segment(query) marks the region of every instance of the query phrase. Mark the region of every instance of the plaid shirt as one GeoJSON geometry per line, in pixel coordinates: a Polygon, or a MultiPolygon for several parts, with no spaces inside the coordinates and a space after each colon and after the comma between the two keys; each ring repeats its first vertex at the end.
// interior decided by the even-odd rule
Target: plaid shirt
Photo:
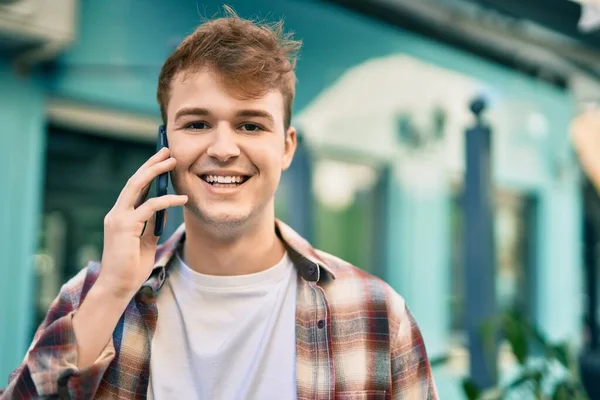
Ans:
{"type": "MultiPolygon", "coordinates": [[[[381,280],[335,257],[314,249],[287,225],[277,221],[275,227],[298,271],[296,323],[296,358],[297,394],[299,399],[438,399],[422,336],[402,297],[381,280]]],[[[168,241],[159,247],[152,274],[129,304],[119,321],[107,346],[93,365],[81,370],[76,367],[77,349],[71,318],[99,275],[100,264],[92,263],[64,285],[36,333],[32,344],[21,366],[9,376],[9,386],[0,392],[0,399],[29,399],[49,396],[76,399],[146,399],[150,371],[151,343],[158,316],[156,302],[157,294],[165,280],[167,264],[184,235],[183,225],[168,241]]]]}

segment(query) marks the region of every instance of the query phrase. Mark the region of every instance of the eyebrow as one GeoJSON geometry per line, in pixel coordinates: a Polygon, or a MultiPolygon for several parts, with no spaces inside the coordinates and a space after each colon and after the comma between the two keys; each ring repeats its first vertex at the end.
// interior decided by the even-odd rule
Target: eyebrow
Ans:
{"type": "Polygon", "coordinates": [[[266,111],[262,110],[250,109],[246,109],[248,110],[241,110],[236,113],[236,117],[258,117],[267,119],[271,124],[274,124],[274,119],[272,115],[266,111]]]}
{"type": "Polygon", "coordinates": [[[207,109],[203,108],[191,107],[193,108],[185,108],[181,109],[176,113],[175,117],[175,121],[177,121],[180,117],[187,116],[206,116],[210,115],[210,113],[207,109]]]}
{"type": "MultiPolygon", "coordinates": [[[[236,117],[258,117],[267,119],[270,123],[274,124],[274,117],[268,112],[264,110],[252,109],[247,109],[243,110],[236,111],[236,117]]],[[[187,116],[210,116],[210,111],[205,108],[193,107],[188,108],[184,108],[178,111],[175,116],[175,121],[182,117],[187,116]]]]}

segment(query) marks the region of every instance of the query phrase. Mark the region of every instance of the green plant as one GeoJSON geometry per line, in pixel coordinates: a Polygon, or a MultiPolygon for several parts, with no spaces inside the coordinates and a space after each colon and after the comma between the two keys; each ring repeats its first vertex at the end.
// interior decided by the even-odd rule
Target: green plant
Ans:
{"type": "Polygon", "coordinates": [[[576,360],[567,343],[550,343],[544,335],[535,327],[531,324],[523,313],[515,309],[509,311],[490,321],[483,324],[481,332],[485,344],[496,340],[497,334],[508,343],[515,358],[519,365],[519,370],[515,377],[505,384],[484,390],[478,387],[468,378],[463,381],[463,392],[468,400],[495,400],[506,399],[512,394],[519,392],[519,398],[542,400],[587,400],[586,394],[579,380],[576,360]],[[528,396],[524,397],[527,392],[528,396]]]}

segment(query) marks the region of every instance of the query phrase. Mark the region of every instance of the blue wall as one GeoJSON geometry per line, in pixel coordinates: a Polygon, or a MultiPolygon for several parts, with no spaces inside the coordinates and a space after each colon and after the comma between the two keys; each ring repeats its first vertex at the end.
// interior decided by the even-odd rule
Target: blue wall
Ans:
{"type": "Polygon", "coordinates": [[[0,148],[0,216],[0,252],[2,259],[0,266],[0,291],[1,295],[0,310],[0,375],[3,382],[12,368],[19,364],[29,343],[33,304],[34,263],[32,257],[36,250],[41,192],[43,181],[43,169],[45,142],[44,95],[40,84],[35,77],[18,75],[4,58],[0,57],[0,120],[2,144],[0,148]]]}

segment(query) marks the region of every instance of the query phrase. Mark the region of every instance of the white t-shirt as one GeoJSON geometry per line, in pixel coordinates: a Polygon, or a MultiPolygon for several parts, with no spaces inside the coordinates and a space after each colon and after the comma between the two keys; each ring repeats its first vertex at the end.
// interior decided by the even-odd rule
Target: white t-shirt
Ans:
{"type": "Polygon", "coordinates": [[[296,274],[294,266],[286,254],[278,264],[262,272],[241,276],[212,276],[200,274],[190,269],[177,255],[169,272],[169,276],[158,295],[158,318],[157,327],[152,343],[150,382],[148,392],[148,399],[204,399],[209,400],[258,399],[296,399],[295,344],[296,274]]]}

